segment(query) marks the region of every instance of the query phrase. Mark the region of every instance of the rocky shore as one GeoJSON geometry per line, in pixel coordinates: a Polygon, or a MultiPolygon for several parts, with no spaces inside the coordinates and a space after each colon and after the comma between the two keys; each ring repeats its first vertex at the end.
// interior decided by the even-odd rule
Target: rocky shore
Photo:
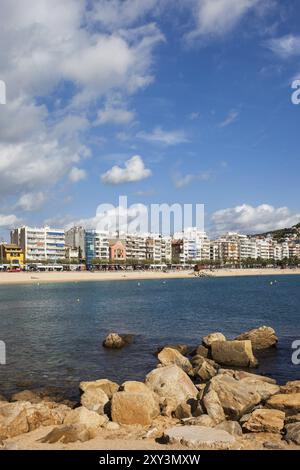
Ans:
{"type": "MultiPolygon", "coordinates": [[[[126,449],[186,448],[205,449],[300,449],[300,380],[290,382],[280,387],[273,379],[255,374],[253,368],[257,366],[256,351],[276,346],[278,340],[273,328],[263,326],[242,334],[230,341],[220,332],[213,333],[203,338],[201,344],[191,351],[184,345],[167,345],[157,352],[158,363],[156,368],[146,375],[144,382],[130,381],[118,384],[105,378],[79,384],[81,394],[80,403],[59,402],[44,394],[28,390],[13,395],[9,401],[0,395],[0,449],[56,449],[60,448],[69,449],[126,449]]],[[[129,343],[113,332],[103,342],[103,347],[120,348],[129,343]]]]}

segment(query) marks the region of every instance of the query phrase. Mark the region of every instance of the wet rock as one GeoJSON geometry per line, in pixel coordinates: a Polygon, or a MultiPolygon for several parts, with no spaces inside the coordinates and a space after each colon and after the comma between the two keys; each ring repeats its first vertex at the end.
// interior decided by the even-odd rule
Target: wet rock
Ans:
{"type": "Polygon", "coordinates": [[[211,346],[211,351],[213,360],[219,364],[236,367],[256,367],[258,363],[252,352],[251,342],[247,340],[248,341],[214,341],[211,346]]]}
{"type": "Polygon", "coordinates": [[[300,412],[300,393],[293,393],[289,394],[278,394],[273,396],[268,400],[266,404],[269,408],[273,408],[281,410],[289,413],[290,414],[295,414],[299,412],[300,412]]]}
{"type": "Polygon", "coordinates": [[[192,357],[197,356],[201,356],[205,358],[207,358],[209,355],[209,349],[202,345],[200,345],[192,351],[191,354],[192,357]]]}
{"type": "Polygon", "coordinates": [[[226,419],[225,414],[218,395],[215,391],[216,390],[210,389],[204,396],[202,401],[205,409],[207,413],[213,420],[216,424],[223,422],[226,419]]]}
{"type": "Polygon", "coordinates": [[[226,341],[226,338],[222,333],[218,332],[214,332],[216,333],[212,333],[204,337],[203,337],[202,341],[203,345],[207,348],[210,348],[213,342],[218,341],[226,341]]]}
{"type": "Polygon", "coordinates": [[[266,349],[272,347],[276,345],[278,341],[278,339],[273,328],[264,326],[251,330],[238,336],[235,340],[250,340],[252,344],[252,348],[255,350],[259,350],[266,349]]]}
{"type": "Polygon", "coordinates": [[[103,346],[106,348],[115,349],[120,349],[124,347],[127,344],[125,340],[119,334],[115,333],[111,333],[107,335],[103,342],[103,346]]]}
{"type": "Polygon", "coordinates": [[[250,432],[261,432],[280,433],[284,426],[285,413],[279,410],[265,409],[255,409],[251,414],[249,418],[243,425],[243,430],[250,432]]]}
{"type": "Polygon", "coordinates": [[[3,402],[7,402],[7,401],[6,397],[0,394],[0,403],[3,402]]]}
{"type": "Polygon", "coordinates": [[[12,395],[11,400],[12,402],[19,401],[27,401],[31,403],[40,403],[42,400],[41,396],[37,393],[29,390],[23,390],[25,391],[18,392],[12,395]]]}
{"type": "Polygon", "coordinates": [[[155,369],[146,376],[145,383],[151,390],[161,397],[168,398],[172,398],[176,401],[177,405],[191,398],[195,398],[196,399],[198,391],[189,377],[181,368],[176,365],[167,366],[155,369]]]}
{"type": "Polygon", "coordinates": [[[168,366],[174,364],[175,364],[181,368],[187,373],[191,372],[193,368],[189,360],[178,351],[176,349],[168,348],[164,348],[158,355],[158,359],[163,366],[168,366]]]}
{"type": "Polygon", "coordinates": [[[109,404],[109,399],[105,392],[100,388],[94,388],[90,387],[82,394],[81,399],[81,405],[92,411],[94,411],[101,415],[106,414],[109,404]]]}
{"type": "Polygon", "coordinates": [[[87,429],[95,431],[96,430],[105,424],[108,420],[107,416],[100,415],[94,411],[89,410],[83,406],[81,406],[69,412],[66,416],[64,420],[64,424],[67,425],[80,424],[85,425],[87,429]]]}
{"type": "Polygon", "coordinates": [[[120,424],[128,424],[126,425],[138,424],[145,426],[150,425],[153,419],[158,415],[160,410],[156,403],[149,400],[150,396],[150,393],[141,393],[120,391],[114,394],[112,398],[111,409],[112,420],[120,424]]]}
{"type": "Polygon", "coordinates": [[[220,429],[225,431],[234,436],[240,436],[243,434],[242,429],[240,425],[237,421],[225,421],[215,426],[216,429],[220,429]]]}
{"type": "Polygon", "coordinates": [[[107,379],[99,379],[95,381],[85,381],[81,382],[79,386],[82,391],[85,392],[89,389],[101,389],[107,395],[109,399],[111,399],[113,394],[119,389],[119,385],[116,383],[107,379]]]}
{"type": "Polygon", "coordinates": [[[296,444],[300,445],[300,423],[295,423],[291,424],[288,424],[285,428],[286,433],[285,438],[286,441],[295,443],[296,444]]]}
{"type": "Polygon", "coordinates": [[[231,446],[235,442],[235,438],[231,435],[225,431],[214,428],[205,427],[199,426],[194,426],[193,425],[189,426],[173,427],[164,431],[164,436],[169,443],[181,444],[190,447],[198,447],[203,446],[211,448],[227,448],[231,446]]]}
{"type": "Polygon", "coordinates": [[[297,381],[291,381],[287,382],[285,386],[280,387],[280,392],[283,393],[289,394],[294,393],[300,393],[300,380],[295,380],[297,381]]]}
{"type": "Polygon", "coordinates": [[[44,443],[53,443],[60,442],[65,444],[72,443],[77,441],[84,442],[90,440],[91,436],[88,430],[85,425],[81,424],[73,424],[71,425],[66,425],[58,426],[49,432],[46,436],[39,440],[39,442],[44,443]]]}

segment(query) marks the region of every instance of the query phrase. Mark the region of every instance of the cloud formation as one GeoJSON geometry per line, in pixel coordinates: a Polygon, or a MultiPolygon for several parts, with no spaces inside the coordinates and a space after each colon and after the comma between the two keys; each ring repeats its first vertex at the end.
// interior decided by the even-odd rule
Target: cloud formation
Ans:
{"type": "Polygon", "coordinates": [[[283,228],[290,227],[300,222],[300,213],[293,213],[286,207],[276,208],[268,204],[262,204],[256,207],[246,204],[217,211],[212,215],[212,226],[214,231],[218,233],[224,233],[230,231],[245,233],[261,233],[283,228]]]}
{"type": "Polygon", "coordinates": [[[137,137],[145,141],[152,143],[160,144],[168,146],[179,145],[177,144],[185,143],[189,141],[186,134],[183,130],[179,130],[165,131],[159,126],[154,128],[152,132],[144,132],[142,131],[138,133],[137,137]]]}
{"type": "Polygon", "coordinates": [[[109,184],[116,185],[126,183],[136,182],[144,179],[150,177],[152,173],[151,170],[146,168],[144,163],[142,159],[139,155],[135,155],[125,162],[124,169],[117,165],[114,166],[109,170],[105,173],[101,175],[101,179],[104,184],[109,184]]]}
{"type": "Polygon", "coordinates": [[[280,37],[271,39],[265,43],[268,48],[278,56],[284,59],[300,55],[300,36],[290,34],[280,37]]]}

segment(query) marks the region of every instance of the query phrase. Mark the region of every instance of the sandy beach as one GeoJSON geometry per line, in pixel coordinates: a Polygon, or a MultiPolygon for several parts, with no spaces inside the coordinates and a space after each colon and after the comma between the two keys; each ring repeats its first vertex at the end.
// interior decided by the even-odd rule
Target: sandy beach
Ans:
{"type": "MultiPolygon", "coordinates": [[[[129,271],[99,272],[90,272],[86,271],[80,272],[22,272],[18,273],[0,272],[0,285],[19,284],[46,283],[84,282],[91,281],[101,282],[102,281],[115,281],[128,280],[181,279],[193,278],[198,280],[198,273],[196,274],[191,270],[187,271],[171,271],[167,272],[155,271],[129,271]]],[[[211,271],[207,270],[203,271],[207,276],[216,277],[249,276],[263,276],[296,275],[300,275],[300,268],[292,269],[222,269],[211,271]]]]}

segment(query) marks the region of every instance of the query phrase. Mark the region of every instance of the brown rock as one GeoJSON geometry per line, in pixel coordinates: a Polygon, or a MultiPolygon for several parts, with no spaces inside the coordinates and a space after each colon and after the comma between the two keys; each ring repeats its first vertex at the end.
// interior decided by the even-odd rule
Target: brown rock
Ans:
{"type": "Polygon", "coordinates": [[[107,348],[114,349],[119,349],[123,348],[126,344],[125,340],[119,335],[116,333],[111,333],[107,335],[103,342],[103,346],[107,348]]]}
{"type": "Polygon", "coordinates": [[[232,435],[236,436],[240,436],[244,433],[242,433],[242,429],[240,425],[237,421],[225,421],[215,426],[217,428],[215,429],[220,429],[225,431],[232,435]]]}
{"type": "Polygon", "coordinates": [[[149,393],[139,393],[120,391],[122,392],[117,392],[113,395],[112,400],[111,408],[112,420],[120,424],[128,424],[126,425],[138,424],[146,426],[152,423],[153,418],[159,414],[159,408],[149,401],[149,393]]]}
{"type": "Polygon", "coordinates": [[[12,395],[11,400],[12,402],[19,401],[27,401],[31,403],[39,403],[43,400],[42,399],[38,393],[28,390],[23,390],[25,391],[18,392],[12,395]]]}
{"type": "Polygon", "coordinates": [[[66,416],[64,420],[64,424],[66,425],[81,424],[87,426],[85,427],[91,431],[96,430],[102,426],[107,423],[108,419],[107,416],[100,415],[93,411],[89,410],[83,406],[82,406],[70,411],[66,416]]]}
{"type": "Polygon", "coordinates": [[[82,391],[85,392],[89,389],[99,389],[103,390],[106,395],[107,395],[109,399],[111,399],[113,394],[119,389],[119,385],[116,383],[107,379],[99,379],[95,381],[85,381],[81,382],[79,386],[82,391]]]}
{"type": "Polygon", "coordinates": [[[105,414],[107,410],[107,406],[109,405],[109,399],[105,392],[100,388],[94,388],[90,387],[82,394],[81,399],[81,405],[87,408],[92,411],[94,411],[101,415],[105,414]]]}
{"type": "Polygon", "coordinates": [[[189,377],[181,368],[176,365],[167,366],[152,370],[146,377],[145,384],[160,397],[167,398],[172,398],[176,401],[177,405],[191,398],[195,398],[196,399],[198,391],[189,377]]]}
{"type": "Polygon", "coordinates": [[[203,337],[202,341],[203,345],[207,348],[210,348],[213,342],[218,341],[226,341],[226,338],[222,333],[218,332],[214,332],[216,333],[212,333],[204,337],[203,337]]]}
{"type": "Polygon", "coordinates": [[[207,414],[202,414],[201,416],[184,419],[182,420],[183,424],[188,425],[193,425],[209,427],[214,427],[216,424],[214,420],[207,414]]]}
{"type": "Polygon", "coordinates": [[[300,393],[293,393],[291,394],[278,394],[273,396],[267,401],[267,405],[268,407],[277,409],[294,414],[298,412],[300,412],[300,393]]]}
{"type": "Polygon", "coordinates": [[[5,439],[17,436],[17,435],[25,433],[29,431],[29,427],[27,419],[26,409],[25,408],[24,403],[0,403],[0,439],[5,439]]]}
{"type": "Polygon", "coordinates": [[[256,367],[258,363],[252,352],[251,342],[249,340],[245,341],[214,341],[211,346],[212,354],[212,358],[218,363],[224,365],[238,367],[256,367]]]}
{"type": "Polygon", "coordinates": [[[210,389],[204,396],[202,401],[207,413],[213,420],[216,424],[223,422],[226,419],[225,414],[218,395],[213,389],[210,389]]]}
{"type": "Polygon", "coordinates": [[[300,445],[300,423],[298,422],[299,423],[288,424],[285,428],[286,433],[285,438],[288,442],[292,442],[296,444],[300,445]]]}
{"type": "Polygon", "coordinates": [[[165,348],[169,348],[177,350],[180,353],[185,356],[186,355],[188,354],[188,350],[189,350],[188,346],[183,344],[178,344],[172,345],[174,344],[169,344],[167,345],[166,345],[157,349],[156,353],[155,351],[155,356],[156,356],[165,348]]]}
{"type": "Polygon", "coordinates": [[[52,402],[42,402],[37,404],[26,404],[26,411],[27,419],[29,427],[29,431],[34,430],[41,426],[58,425],[62,424],[67,414],[71,409],[65,405],[52,402]]]}
{"type": "Polygon", "coordinates": [[[235,340],[250,340],[252,344],[252,348],[255,350],[267,349],[276,345],[278,341],[278,339],[273,328],[264,326],[251,330],[238,336],[235,340]]]}
{"type": "Polygon", "coordinates": [[[287,384],[281,387],[280,388],[281,393],[285,393],[289,394],[294,393],[300,393],[300,380],[296,380],[294,381],[290,381],[286,383],[287,384]]]}
{"type": "Polygon", "coordinates": [[[284,426],[285,413],[281,411],[272,409],[255,409],[251,414],[249,418],[243,425],[243,429],[250,432],[261,432],[280,433],[284,426]]]}
{"type": "Polygon", "coordinates": [[[199,345],[198,347],[194,349],[191,353],[191,356],[201,356],[205,358],[207,358],[209,354],[209,349],[202,345],[199,345]]]}
{"type": "Polygon", "coordinates": [[[181,368],[187,373],[191,372],[193,368],[189,360],[178,351],[176,349],[168,348],[164,348],[158,355],[158,359],[163,366],[168,366],[174,364],[175,364],[181,368]]]}
{"type": "Polygon", "coordinates": [[[194,356],[192,363],[194,368],[193,371],[193,375],[194,377],[198,377],[202,380],[201,381],[205,382],[209,380],[217,374],[219,367],[220,366],[213,361],[205,358],[201,356],[194,356]]]}

